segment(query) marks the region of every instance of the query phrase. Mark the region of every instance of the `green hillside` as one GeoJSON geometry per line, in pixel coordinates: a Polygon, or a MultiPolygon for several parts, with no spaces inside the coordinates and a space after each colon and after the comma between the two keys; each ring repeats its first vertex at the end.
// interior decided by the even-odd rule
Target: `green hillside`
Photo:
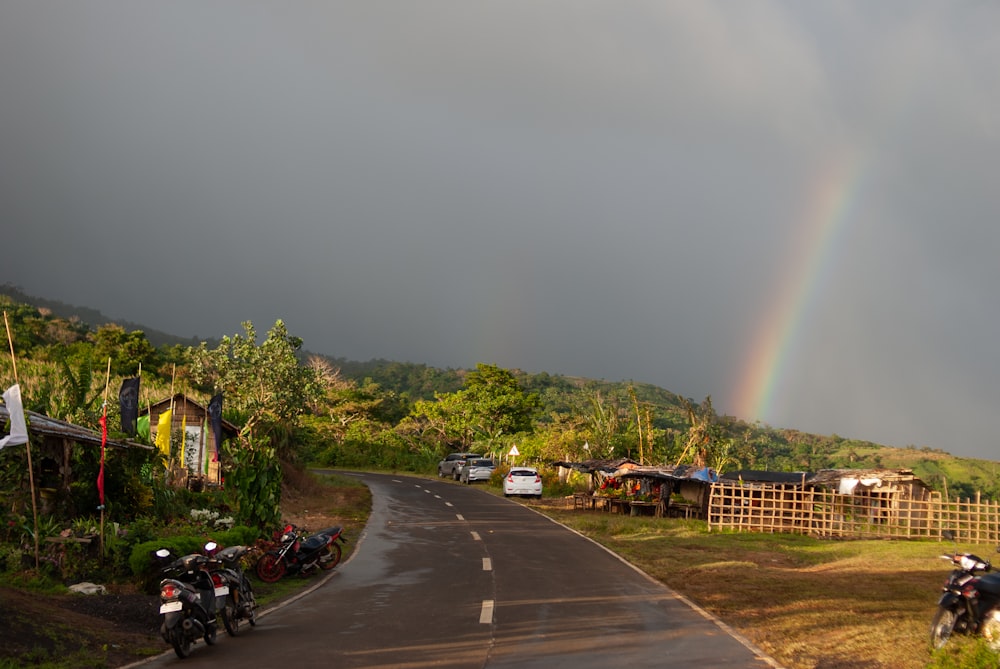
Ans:
{"type": "MultiPolygon", "coordinates": [[[[696,424],[707,447],[701,450],[706,463],[720,470],[761,469],[780,471],[814,471],[827,468],[907,468],[936,489],[954,497],[974,497],[977,492],[990,499],[1000,499],[997,462],[956,457],[938,449],[894,448],[868,442],[778,428],[715,413],[709,397],[698,402],[654,385],[508,370],[524,394],[538,401],[530,433],[518,437],[539,459],[607,455],[670,464],[691,457],[696,424]],[[584,442],[595,450],[582,452],[584,442]]],[[[300,360],[321,360],[349,385],[350,402],[340,402],[340,410],[363,408],[367,431],[355,434],[332,431],[340,446],[368,441],[427,454],[429,460],[451,445],[444,429],[432,439],[426,429],[419,438],[412,434],[414,424],[429,420],[416,409],[461,393],[472,370],[448,369],[381,359],[360,362],[307,351],[304,342],[300,360]]],[[[51,362],[60,358],[52,351],[88,343],[100,347],[145,338],[149,344],[141,368],[163,387],[167,365],[183,374],[186,351],[202,343],[151,330],[130,322],[115,322],[95,310],[29,296],[15,286],[0,287],[0,298],[16,315],[20,354],[51,362]]],[[[483,445],[497,449],[514,435],[502,435],[483,445]]],[[[208,340],[206,347],[216,346],[217,340],[208,340]]]]}

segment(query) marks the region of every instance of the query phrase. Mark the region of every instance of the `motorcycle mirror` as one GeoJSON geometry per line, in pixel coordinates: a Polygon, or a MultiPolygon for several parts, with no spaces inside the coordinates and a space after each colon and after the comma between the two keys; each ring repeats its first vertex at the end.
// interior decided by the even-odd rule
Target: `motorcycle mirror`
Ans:
{"type": "Polygon", "coordinates": [[[170,556],[170,550],[163,548],[155,550],[154,555],[159,558],[166,558],[170,556]]]}

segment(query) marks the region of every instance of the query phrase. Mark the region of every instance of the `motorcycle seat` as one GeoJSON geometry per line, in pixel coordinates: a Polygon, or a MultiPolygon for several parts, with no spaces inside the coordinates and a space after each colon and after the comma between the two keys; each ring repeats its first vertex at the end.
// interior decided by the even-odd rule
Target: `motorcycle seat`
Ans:
{"type": "Polygon", "coordinates": [[[231,546],[221,550],[216,554],[216,558],[226,563],[233,563],[237,561],[247,552],[247,547],[238,545],[236,546],[231,546]]]}
{"type": "Polygon", "coordinates": [[[333,527],[326,528],[316,533],[318,535],[322,534],[323,535],[333,536],[335,537],[343,532],[343,528],[340,526],[331,526],[333,527]]]}
{"type": "Polygon", "coordinates": [[[317,534],[309,537],[301,543],[304,550],[311,550],[327,544],[329,540],[329,537],[323,534],[317,534]]]}
{"type": "Polygon", "coordinates": [[[978,591],[1000,596],[1000,572],[991,572],[980,577],[977,586],[978,591]]]}

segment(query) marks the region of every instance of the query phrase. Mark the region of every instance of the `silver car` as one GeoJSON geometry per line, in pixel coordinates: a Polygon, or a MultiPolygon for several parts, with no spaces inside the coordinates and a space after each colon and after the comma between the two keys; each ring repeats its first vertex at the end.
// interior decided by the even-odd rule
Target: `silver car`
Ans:
{"type": "Polygon", "coordinates": [[[513,495],[524,495],[533,496],[540,499],[542,496],[542,483],[538,470],[532,467],[517,466],[512,468],[503,481],[503,489],[505,497],[513,495]]]}
{"type": "Polygon", "coordinates": [[[459,481],[470,484],[474,481],[486,480],[487,481],[491,478],[496,466],[493,460],[485,458],[469,459],[461,469],[459,476],[459,481]]]}

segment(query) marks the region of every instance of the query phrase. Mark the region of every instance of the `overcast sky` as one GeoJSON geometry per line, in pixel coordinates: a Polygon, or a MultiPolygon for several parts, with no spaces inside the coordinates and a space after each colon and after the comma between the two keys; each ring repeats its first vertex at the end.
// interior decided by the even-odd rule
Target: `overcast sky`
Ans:
{"type": "Polygon", "coordinates": [[[651,383],[699,401],[710,395],[718,412],[769,425],[998,460],[1000,394],[1000,41],[1000,2],[983,1],[502,0],[308,2],[4,0],[0,5],[0,282],[185,337],[233,335],[247,319],[263,334],[280,318],[308,350],[356,360],[382,358],[456,368],[484,362],[522,370],[651,383]]]}

